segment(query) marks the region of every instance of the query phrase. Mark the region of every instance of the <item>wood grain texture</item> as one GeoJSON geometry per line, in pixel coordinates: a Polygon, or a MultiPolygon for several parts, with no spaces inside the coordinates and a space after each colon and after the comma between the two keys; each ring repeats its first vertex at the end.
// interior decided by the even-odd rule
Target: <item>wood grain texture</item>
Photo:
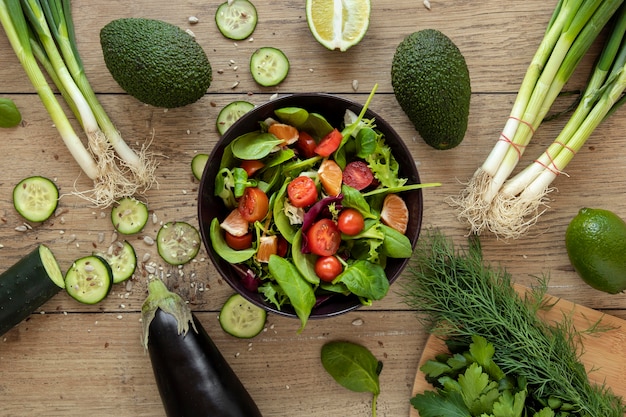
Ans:
{"type": "MultiPolygon", "coordinates": [[[[425,190],[424,228],[440,228],[462,246],[467,231],[445,199],[458,193],[492,148],[509,113],[524,72],[549,20],[555,1],[432,1],[430,12],[418,1],[373,0],[370,29],[361,43],[344,53],[326,50],[313,39],[307,27],[303,1],[271,0],[255,2],[260,20],[252,39],[235,43],[220,36],[213,17],[219,2],[195,1],[98,1],[76,0],[72,2],[80,52],[88,76],[109,115],[127,141],[137,149],[146,144],[159,162],[158,185],[143,195],[154,218],[141,234],[129,237],[140,257],[162,269],[168,286],[188,300],[267,416],[367,416],[371,397],[349,392],[334,383],[319,364],[319,349],[324,341],[343,338],[363,343],[384,363],[378,416],[406,417],[415,372],[427,335],[393,288],[384,300],[341,317],[310,323],[303,334],[297,334],[298,321],[270,316],[268,331],[249,343],[224,335],[214,318],[232,290],[219,276],[202,249],[195,261],[177,269],[161,262],[154,246],[144,243],[143,236],[155,237],[161,222],[181,219],[197,226],[197,181],[192,178],[190,161],[197,152],[210,152],[219,138],[214,123],[220,108],[236,99],[262,104],[273,96],[299,92],[330,92],[364,103],[373,84],[380,84],[370,108],[389,121],[406,142],[424,182],[441,182],[443,186],[425,190]],[[99,44],[99,29],[110,21],[122,17],[155,17],[192,30],[212,63],[214,79],[203,99],[183,108],[166,110],[144,105],[122,91],[106,69],[99,44]],[[473,90],[467,136],[461,145],[451,151],[435,151],[423,142],[394,99],[389,71],[396,45],[412,31],[433,27],[446,33],[459,46],[469,66],[473,90]],[[254,84],[247,67],[250,54],[260,46],[280,46],[290,59],[291,71],[279,87],[263,88],[254,84]],[[199,24],[189,25],[187,18],[193,15],[199,17],[199,24]],[[363,327],[351,324],[355,319],[364,319],[363,327]],[[358,80],[358,90],[352,90],[353,80],[358,80]]],[[[146,294],[145,272],[142,267],[128,285],[116,285],[108,298],[94,307],[80,304],[61,292],[35,314],[0,338],[0,390],[3,400],[3,416],[158,416],[163,414],[148,358],[139,344],[139,310],[146,294]]],[[[73,161],[4,37],[0,35],[0,96],[12,98],[22,111],[24,122],[17,128],[0,130],[0,167],[0,270],[5,270],[40,242],[51,246],[64,271],[76,258],[107,247],[115,238],[107,209],[95,208],[72,192],[90,189],[90,183],[73,161]],[[14,228],[24,223],[12,207],[11,190],[20,179],[37,174],[53,178],[63,194],[55,217],[22,233],[14,228]]],[[[626,121],[621,110],[601,126],[556,182],[549,208],[529,235],[511,243],[487,235],[481,239],[486,260],[506,267],[520,284],[531,285],[537,275],[550,274],[550,294],[626,319],[626,295],[611,296],[588,288],[577,276],[568,261],[563,239],[568,222],[582,206],[606,207],[626,219],[626,158],[624,154],[626,121]]],[[[540,154],[565,122],[558,120],[542,126],[525,154],[520,169],[540,154]]],[[[586,58],[566,88],[570,90],[581,88],[594,61],[586,58]]],[[[561,109],[572,99],[558,99],[561,109]]]]}

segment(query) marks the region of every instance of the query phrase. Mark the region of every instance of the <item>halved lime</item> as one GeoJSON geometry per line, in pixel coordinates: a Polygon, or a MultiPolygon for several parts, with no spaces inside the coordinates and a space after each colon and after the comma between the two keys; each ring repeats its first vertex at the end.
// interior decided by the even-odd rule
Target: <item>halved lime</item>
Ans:
{"type": "Polygon", "coordinates": [[[365,35],[369,26],[371,7],[370,0],[306,0],[306,16],[310,31],[318,42],[330,50],[337,50],[344,51],[360,42],[365,35]]]}

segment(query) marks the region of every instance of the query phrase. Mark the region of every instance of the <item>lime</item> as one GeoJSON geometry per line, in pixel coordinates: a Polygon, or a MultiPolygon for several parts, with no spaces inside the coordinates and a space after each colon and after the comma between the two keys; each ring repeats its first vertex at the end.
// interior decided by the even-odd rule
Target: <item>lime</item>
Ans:
{"type": "Polygon", "coordinates": [[[336,50],[345,51],[349,48],[359,43],[367,31],[369,24],[371,7],[370,0],[306,0],[306,16],[310,31],[318,42],[330,50],[336,50]]]}
{"type": "Polygon", "coordinates": [[[566,231],[565,242],[568,255],[572,265],[580,277],[589,285],[598,290],[612,294],[623,292],[626,288],[626,223],[618,216],[611,211],[600,209],[582,208],[571,221],[566,231]]]}

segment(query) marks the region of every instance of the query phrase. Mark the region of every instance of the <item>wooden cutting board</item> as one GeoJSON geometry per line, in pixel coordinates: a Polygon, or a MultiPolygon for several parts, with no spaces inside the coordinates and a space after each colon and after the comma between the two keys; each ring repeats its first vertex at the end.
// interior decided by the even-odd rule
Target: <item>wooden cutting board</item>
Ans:
{"type": "MultiPolygon", "coordinates": [[[[574,325],[578,330],[584,330],[600,320],[601,325],[613,329],[583,337],[584,350],[581,359],[587,370],[591,381],[597,383],[606,383],[616,395],[626,398],[626,382],[624,381],[626,373],[626,321],[568,301],[547,295],[549,302],[558,302],[551,310],[540,312],[540,317],[547,322],[561,321],[564,313],[571,314],[574,325]]],[[[445,342],[432,334],[427,341],[419,363],[411,396],[434,388],[425,379],[424,375],[419,368],[428,360],[434,358],[436,354],[446,352],[445,342]]],[[[410,410],[410,417],[419,417],[419,413],[411,405],[410,410]]],[[[521,293],[528,290],[524,287],[516,285],[516,290],[521,293]]]]}

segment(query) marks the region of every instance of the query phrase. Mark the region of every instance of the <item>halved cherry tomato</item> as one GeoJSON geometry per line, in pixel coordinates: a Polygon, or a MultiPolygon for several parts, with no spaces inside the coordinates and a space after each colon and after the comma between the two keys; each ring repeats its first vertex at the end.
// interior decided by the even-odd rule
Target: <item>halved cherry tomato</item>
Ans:
{"type": "Polygon", "coordinates": [[[374,178],[373,173],[365,162],[361,161],[354,161],[347,164],[343,172],[343,183],[360,191],[361,190],[369,186],[372,182],[374,178]]]}
{"type": "Polygon", "coordinates": [[[250,248],[252,245],[252,233],[248,233],[242,236],[236,236],[229,233],[225,231],[225,241],[229,247],[235,250],[242,250],[250,248]]]}
{"type": "Polygon", "coordinates": [[[298,139],[296,146],[299,151],[304,158],[310,158],[316,156],[315,150],[317,143],[313,137],[305,131],[300,131],[298,139]]]}
{"type": "Polygon", "coordinates": [[[321,256],[316,260],[314,269],[316,274],[322,281],[329,282],[333,281],[342,271],[343,267],[340,261],[334,256],[321,256]]]}
{"type": "Polygon", "coordinates": [[[264,163],[258,160],[243,160],[241,164],[241,168],[245,170],[248,176],[248,177],[252,177],[256,172],[265,166],[264,163]]]}
{"type": "Polygon", "coordinates": [[[318,194],[315,182],[310,177],[301,175],[297,177],[288,184],[287,189],[289,200],[293,206],[300,208],[306,207],[311,205],[317,201],[318,194]]]}
{"type": "Polygon", "coordinates": [[[362,214],[357,210],[352,208],[347,208],[342,210],[338,218],[338,227],[341,232],[347,235],[353,236],[359,233],[363,230],[364,226],[364,218],[362,214]]]}
{"type": "Polygon", "coordinates": [[[323,218],[312,225],[307,232],[307,236],[310,249],[312,253],[321,256],[330,256],[335,254],[339,248],[341,241],[341,234],[336,223],[332,220],[327,218],[323,218]]]}
{"type": "Polygon", "coordinates": [[[315,149],[315,153],[323,157],[327,157],[337,150],[343,138],[342,134],[339,130],[335,128],[322,139],[315,149]]]}
{"type": "Polygon", "coordinates": [[[259,187],[247,187],[239,201],[238,209],[241,215],[246,221],[250,223],[261,220],[268,214],[269,202],[267,195],[259,187]]]}

